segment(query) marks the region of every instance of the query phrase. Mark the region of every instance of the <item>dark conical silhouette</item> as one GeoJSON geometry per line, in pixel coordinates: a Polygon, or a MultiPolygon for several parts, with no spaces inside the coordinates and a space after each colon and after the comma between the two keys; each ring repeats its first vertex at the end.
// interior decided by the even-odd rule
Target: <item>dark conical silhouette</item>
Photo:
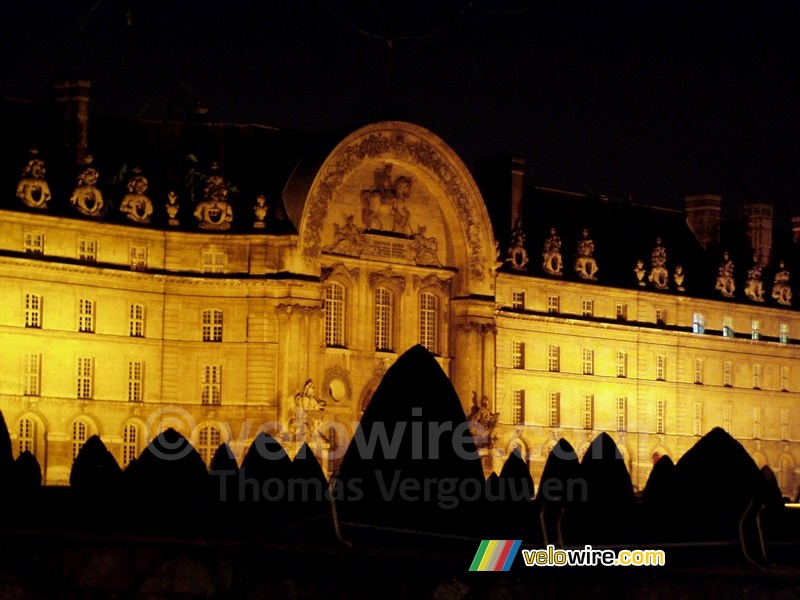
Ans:
{"type": "Polygon", "coordinates": [[[0,411],[0,487],[8,486],[15,460],[14,462],[10,435],[2,411],[0,411]]]}
{"type": "Polygon", "coordinates": [[[543,469],[538,492],[536,498],[537,502],[561,502],[571,500],[567,495],[568,490],[577,490],[575,483],[580,477],[578,456],[574,449],[568,441],[562,438],[558,440],[548,456],[543,469]]]}
{"type": "Polygon", "coordinates": [[[272,436],[265,432],[260,432],[256,437],[246,453],[241,465],[241,476],[255,480],[261,485],[271,479],[286,483],[291,475],[292,462],[287,453],[279,442],[272,436]]]}
{"type": "Polygon", "coordinates": [[[222,443],[216,450],[212,458],[210,465],[210,471],[231,471],[238,472],[238,464],[230,447],[227,443],[222,443]]]}
{"type": "Polygon", "coordinates": [[[642,495],[642,501],[647,505],[653,506],[655,508],[667,508],[672,504],[675,485],[675,465],[670,457],[666,454],[660,457],[653,467],[649,476],[642,495]]]}
{"type": "Polygon", "coordinates": [[[17,458],[13,466],[13,476],[16,486],[18,492],[29,493],[41,487],[42,479],[42,475],[41,468],[37,459],[31,452],[24,450],[17,458]]]}
{"type": "Polygon", "coordinates": [[[98,436],[93,435],[84,444],[74,461],[70,476],[70,484],[80,495],[114,493],[120,482],[122,471],[115,459],[98,436]]]}

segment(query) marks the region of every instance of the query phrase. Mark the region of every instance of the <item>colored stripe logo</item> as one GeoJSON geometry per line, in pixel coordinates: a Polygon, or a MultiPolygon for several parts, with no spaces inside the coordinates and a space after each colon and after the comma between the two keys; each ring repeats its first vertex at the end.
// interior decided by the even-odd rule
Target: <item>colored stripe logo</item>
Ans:
{"type": "Polygon", "coordinates": [[[521,540],[483,540],[478,549],[470,567],[469,571],[509,571],[510,568],[521,544],[521,540]]]}

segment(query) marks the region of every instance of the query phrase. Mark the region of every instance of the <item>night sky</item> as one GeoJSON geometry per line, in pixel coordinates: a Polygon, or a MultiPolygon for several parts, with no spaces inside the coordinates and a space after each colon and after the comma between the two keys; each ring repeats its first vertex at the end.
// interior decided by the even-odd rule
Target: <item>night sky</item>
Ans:
{"type": "Polygon", "coordinates": [[[6,5],[2,39],[2,89],[4,96],[43,101],[53,80],[77,76],[93,81],[91,109],[106,113],[182,120],[198,101],[207,104],[210,120],[257,123],[315,132],[348,131],[375,120],[393,116],[428,127],[453,147],[471,168],[478,157],[506,152],[528,158],[528,183],[579,191],[594,191],[659,205],[679,207],[685,194],[719,193],[728,209],[744,202],[762,201],[776,203],[780,219],[800,213],[798,157],[800,153],[800,3],[785,1],[706,3],[685,0],[592,2],[514,0],[478,1],[301,0],[293,1],[34,0],[6,5]],[[387,41],[393,39],[393,77],[389,77],[387,41]]]}

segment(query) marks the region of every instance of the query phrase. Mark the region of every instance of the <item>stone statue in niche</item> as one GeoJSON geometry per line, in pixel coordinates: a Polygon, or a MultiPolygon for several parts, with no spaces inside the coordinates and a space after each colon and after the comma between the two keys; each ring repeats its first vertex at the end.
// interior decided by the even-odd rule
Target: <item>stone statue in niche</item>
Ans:
{"type": "Polygon", "coordinates": [[[719,267],[715,285],[715,289],[719,291],[723,297],[730,298],[734,297],[735,286],[733,277],[734,273],[734,264],[730,258],[729,254],[726,250],[723,254],[723,259],[719,267]]]}
{"type": "Polygon", "coordinates": [[[317,434],[322,418],[322,414],[327,403],[322,399],[316,398],[313,380],[309,378],[305,382],[302,390],[295,395],[294,400],[294,415],[289,422],[289,430],[295,440],[301,440],[307,437],[312,437],[317,434]]]}
{"type": "Polygon", "coordinates": [[[562,269],[563,266],[561,252],[561,238],[557,235],[556,228],[551,227],[549,236],[546,238],[542,252],[543,260],[542,268],[546,274],[559,277],[563,276],[562,269]]]}
{"type": "Polygon", "coordinates": [[[636,276],[637,280],[639,286],[644,287],[646,284],[644,279],[646,272],[643,260],[637,260],[636,265],[633,270],[636,276]]]}
{"type": "Polygon", "coordinates": [[[24,168],[16,189],[16,196],[27,206],[33,208],[46,209],[51,197],[49,185],[45,177],[46,170],[44,161],[38,158],[38,150],[34,148],[30,150],[31,158],[24,168]]]}
{"type": "Polygon", "coordinates": [[[174,191],[169,191],[167,198],[166,210],[168,217],[168,225],[173,226],[178,226],[179,224],[177,217],[180,207],[178,202],[177,195],[174,191]]]}
{"type": "Polygon", "coordinates": [[[526,237],[522,225],[521,219],[518,219],[514,229],[511,234],[511,238],[508,251],[507,262],[510,262],[513,269],[518,270],[524,270],[529,260],[525,247],[526,237]]]}
{"type": "Polygon", "coordinates": [[[333,244],[324,250],[329,252],[353,256],[360,256],[366,246],[366,241],[363,234],[354,221],[354,215],[351,214],[346,217],[346,223],[342,226],[337,223],[333,223],[334,231],[333,244]]]}
{"type": "Polygon", "coordinates": [[[784,261],[780,261],[779,266],[779,271],[775,274],[773,287],[772,290],[772,297],[777,300],[780,305],[791,306],[792,293],[790,285],[790,272],[786,269],[784,261]]]}
{"type": "Polygon", "coordinates": [[[574,268],[580,279],[595,281],[597,280],[596,274],[599,270],[595,259],[593,256],[595,248],[593,241],[589,236],[589,230],[585,227],[582,232],[582,238],[577,242],[576,257],[574,268]]]}
{"type": "Polygon", "coordinates": [[[71,204],[83,215],[95,217],[100,216],[104,203],[101,192],[96,186],[99,179],[99,174],[97,170],[91,166],[93,159],[92,155],[87,155],[85,159],[86,166],[77,178],[77,185],[72,194],[70,200],[71,204]]]}
{"type": "Polygon", "coordinates": [[[657,289],[662,290],[668,289],[669,277],[668,271],[666,267],[667,257],[666,250],[662,244],[661,238],[657,238],[655,247],[651,253],[651,270],[647,280],[657,289]]]}
{"type": "Polygon", "coordinates": [[[384,167],[374,170],[374,188],[361,191],[362,221],[366,230],[385,231],[407,235],[412,235],[412,230],[409,222],[410,212],[407,205],[411,195],[412,181],[408,176],[400,176],[395,179],[392,178],[393,164],[387,163],[384,167]]]}
{"type": "Polygon", "coordinates": [[[120,212],[126,214],[127,218],[135,223],[146,224],[150,222],[150,217],[153,212],[153,206],[149,197],[144,194],[148,188],[148,179],[141,174],[141,170],[137,167],[133,171],[134,174],[127,186],[128,192],[123,198],[119,208],[120,212]]]}
{"type": "Polygon", "coordinates": [[[682,265],[676,265],[674,273],[673,278],[677,291],[684,292],[685,290],[684,284],[685,276],[682,265]]]}
{"type": "Polygon", "coordinates": [[[266,204],[266,199],[263,194],[259,194],[256,199],[256,203],[254,206],[254,213],[256,220],[253,225],[253,229],[265,229],[265,220],[268,213],[268,208],[266,204]]]}
{"type": "Polygon", "coordinates": [[[489,407],[489,402],[488,397],[484,395],[480,403],[478,402],[477,393],[473,390],[472,397],[472,401],[473,405],[467,419],[470,424],[470,430],[473,435],[477,447],[492,447],[497,438],[493,433],[498,421],[499,413],[492,413],[489,407]]]}
{"type": "Polygon", "coordinates": [[[758,255],[754,255],[754,263],[747,273],[747,279],[744,291],[745,295],[750,299],[756,302],[764,302],[764,286],[761,279],[763,270],[758,255]]]}
{"type": "Polygon", "coordinates": [[[417,232],[413,237],[411,245],[411,249],[414,254],[415,263],[420,265],[441,266],[438,257],[438,243],[435,237],[429,237],[425,236],[426,230],[426,226],[420,225],[417,232]]]}
{"type": "Polygon", "coordinates": [[[226,230],[230,228],[233,217],[231,206],[227,200],[228,190],[223,178],[218,171],[218,166],[216,162],[211,165],[212,173],[208,178],[203,193],[203,199],[197,205],[194,212],[200,228],[210,230],[226,230]]]}

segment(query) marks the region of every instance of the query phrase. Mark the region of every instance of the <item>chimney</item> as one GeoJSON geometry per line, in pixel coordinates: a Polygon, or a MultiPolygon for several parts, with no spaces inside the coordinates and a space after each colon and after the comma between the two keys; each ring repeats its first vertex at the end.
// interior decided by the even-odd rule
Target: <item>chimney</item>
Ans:
{"type": "Polygon", "coordinates": [[[756,262],[762,267],[766,267],[769,263],[771,257],[772,243],[772,232],[773,210],[772,205],[761,203],[745,204],[741,209],[741,216],[746,220],[748,236],[750,239],[756,262]]]}
{"type": "Polygon", "coordinates": [[[685,202],[686,222],[705,250],[713,250],[718,247],[720,239],[721,196],[705,194],[699,195],[685,196],[685,202]]]}
{"type": "Polygon", "coordinates": [[[525,166],[526,160],[521,157],[511,157],[511,188],[510,192],[511,210],[511,221],[510,226],[512,231],[515,229],[517,221],[523,217],[522,210],[523,202],[525,166]]]}
{"type": "Polygon", "coordinates": [[[792,227],[793,241],[796,245],[800,245],[800,216],[795,216],[791,218],[792,222],[792,227]]]}
{"type": "Polygon", "coordinates": [[[87,155],[88,141],[88,114],[90,81],[84,80],[66,80],[55,83],[53,87],[56,103],[60,111],[63,125],[63,144],[65,148],[73,157],[76,164],[83,164],[87,155]]]}

